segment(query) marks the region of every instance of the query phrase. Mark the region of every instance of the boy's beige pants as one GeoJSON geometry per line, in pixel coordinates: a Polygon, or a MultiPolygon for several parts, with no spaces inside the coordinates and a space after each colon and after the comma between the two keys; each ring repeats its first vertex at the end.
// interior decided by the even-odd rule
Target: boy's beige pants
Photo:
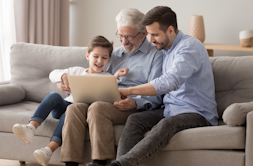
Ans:
{"type": "Polygon", "coordinates": [[[65,114],[66,114],[65,122],[63,127],[62,136],[63,143],[62,143],[60,159],[61,162],[71,162],[84,163],[84,151],[85,135],[88,124],[89,130],[91,145],[92,152],[91,156],[93,160],[96,159],[115,159],[115,145],[114,140],[113,125],[124,125],[128,116],[135,111],[121,111],[112,104],[105,102],[96,102],[90,105],[82,103],[78,103],[69,105],[65,114]]]}

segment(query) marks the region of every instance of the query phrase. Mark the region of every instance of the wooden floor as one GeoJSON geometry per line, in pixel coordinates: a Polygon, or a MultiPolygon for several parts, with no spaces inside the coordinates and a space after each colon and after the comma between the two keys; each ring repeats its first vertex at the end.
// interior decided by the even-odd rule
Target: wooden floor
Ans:
{"type": "MultiPolygon", "coordinates": [[[[0,166],[42,166],[40,164],[31,162],[27,162],[26,164],[22,165],[18,162],[20,161],[14,160],[8,160],[0,159],[0,166]]],[[[50,164],[47,166],[61,166],[59,165],[54,165],[50,164]]]]}

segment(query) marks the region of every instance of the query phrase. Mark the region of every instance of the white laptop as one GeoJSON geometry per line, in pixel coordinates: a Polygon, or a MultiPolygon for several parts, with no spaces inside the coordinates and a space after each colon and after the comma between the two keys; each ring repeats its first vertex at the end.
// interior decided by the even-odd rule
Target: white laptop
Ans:
{"type": "Polygon", "coordinates": [[[111,103],[114,103],[115,101],[119,101],[121,100],[116,79],[116,77],[112,76],[108,76],[100,75],[102,76],[96,75],[93,76],[89,75],[68,75],[69,87],[70,85],[71,92],[73,97],[74,103],[85,103],[90,104],[97,101],[103,101],[111,103]]]}

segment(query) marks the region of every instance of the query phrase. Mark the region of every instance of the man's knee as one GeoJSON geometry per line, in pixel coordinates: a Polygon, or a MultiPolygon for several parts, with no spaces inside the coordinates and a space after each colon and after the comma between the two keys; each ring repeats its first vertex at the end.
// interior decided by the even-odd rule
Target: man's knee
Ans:
{"type": "Polygon", "coordinates": [[[98,102],[94,102],[89,106],[89,110],[100,110],[104,108],[102,107],[108,107],[106,106],[111,105],[111,103],[100,101],[96,101],[98,102]]]}
{"type": "Polygon", "coordinates": [[[137,112],[130,115],[127,120],[128,124],[130,122],[140,123],[144,123],[148,120],[147,119],[153,118],[154,116],[152,111],[143,111],[141,112],[137,112]]]}
{"type": "Polygon", "coordinates": [[[109,103],[110,105],[110,103],[99,101],[97,102],[95,102],[90,105],[88,109],[88,115],[90,115],[103,114],[108,106],[109,103]]]}
{"type": "Polygon", "coordinates": [[[129,116],[127,120],[127,123],[134,123],[139,122],[140,118],[141,120],[142,118],[141,114],[137,113],[134,113],[130,115],[129,116]]]}
{"type": "Polygon", "coordinates": [[[73,116],[81,114],[86,115],[87,111],[89,106],[87,104],[83,103],[74,103],[76,104],[72,104],[68,106],[65,114],[69,117],[69,116],[73,116]]]}
{"type": "Polygon", "coordinates": [[[184,119],[180,116],[176,115],[176,116],[167,117],[162,119],[163,120],[160,120],[156,127],[160,128],[161,130],[165,130],[178,132],[182,130],[187,128],[187,126],[184,119]]]}
{"type": "Polygon", "coordinates": [[[87,112],[87,121],[89,122],[90,120],[99,119],[103,118],[110,119],[111,115],[110,114],[111,109],[110,108],[112,104],[111,103],[99,101],[100,102],[95,102],[90,105],[87,112]]]}

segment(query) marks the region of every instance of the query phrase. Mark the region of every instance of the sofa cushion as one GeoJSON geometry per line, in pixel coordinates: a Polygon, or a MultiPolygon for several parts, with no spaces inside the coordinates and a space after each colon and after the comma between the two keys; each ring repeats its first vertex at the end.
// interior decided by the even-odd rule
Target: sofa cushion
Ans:
{"type": "Polygon", "coordinates": [[[221,126],[213,126],[196,128],[184,130],[180,132],[179,132],[173,136],[169,143],[163,150],[173,150],[206,149],[245,149],[246,130],[244,126],[236,127],[232,127],[227,125],[223,125],[221,126]]]}
{"type": "MultiPolygon", "coordinates": [[[[178,150],[191,150],[212,149],[245,149],[246,130],[244,126],[237,127],[233,127],[226,125],[221,125],[219,126],[213,126],[203,127],[188,129],[181,131],[175,134],[169,142],[162,150],[171,150],[169,151],[178,150]]],[[[145,134],[146,137],[150,132],[150,131],[145,134]]],[[[222,122],[218,123],[221,124],[225,124],[222,122]]],[[[119,131],[117,133],[121,134],[119,131]]]]}
{"type": "MultiPolygon", "coordinates": [[[[30,119],[33,115],[34,111],[36,110],[39,105],[39,103],[28,101],[22,101],[22,102],[15,104],[3,106],[0,107],[0,131],[7,132],[12,132],[12,128],[14,124],[18,123],[23,124],[28,124],[30,119]]],[[[58,124],[58,120],[54,119],[50,114],[48,118],[42,123],[40,127],[36,130],[35,135],[45,136],[50,137],[53,135],[54,130],[58,124]]]]}
{"type": "Polygon", "coordinates": [[[253,56],[228,57],[210,57],[210,63],[211,61],[214,76],[215,86],[215,94],[217,105],[217,109],[221,120],[223,112],[230,104],[237,103],[248,102],[253,101],[253,75],[252,68],[253,60],[253,56]]]}
{"type": "Polygon", "coordinates": [[[0,105],[4,105],[17,103],[21,101],[25,98],[25,92],[22,87],[16,84],[3,84],[5,85],[0,85],[0,105]]]}
{"type": "MultiPolygon", "coordinates": [[[[23,101],[21,102],[16,104],[1,106],[0,109],[0,131],[3,132],[11,132],[12,134],[12,128],[14,124],[18,123],[23,124],[27,124],[32,116],[39,105],[39,103],[35,102],[27,101],[23,101]]],[[[50,113],[48,117],[40,126],[39,126],[35,133],[35,135],[40,136],[50,137],[51,138],[57,125],[59,121],[58,119],[54,119],[50,113]]],[[[115,127],[114,125],[115,140],[115,144],[118,143],[120,137],[124,127],[124,125],[116,125],[115,127]]],[[[85,138],[88,142],[89,138],[89,130],[86,130],[86,138],[85,138]]]]}
{"type": "Polygon", "coordinates": [[[253,111],[253,102],[248,102],[244,103],[236,103],[232,104],[228,107],[226,109],[223,114],[223,119],[225,123],[231,126],[236,126],[245,125],[246,123],[246,117],[249,112],[253,111]]]}
{"type": "MultiPolygon", "coordinates": [[[[169,143],[163,150],[174,150],[197,149],[244,149],[245,145],[245,127],[232,127],[225,125],[220,126],[216,126],[197,128],[185,130],[178,133],[171,139],[169,143]]],[[[12,132],[12,128],[15,123],[27,124],[32,116],[34,112],[39,105],[39,103],[27,101],[23,101],[17,104],[2,106],[0,108],[0,131],[7,132],[12,132]]],[[[51,137],[58,123],[58,120],[49,115],[49,117],[39,126],[34,135],[41,136],[51,137]]],[[[124,127],[124,125],[115,125],[114,128],[115,141],[115,145],[118,145],[118,142],[124,127]]],[[[86,140],[89,140],[88,130],[86,130],[86,140]]]]}
{"type": "Polygon", "coordinates": [[[25,100],[39,102],[41,102],[48,93],[54,91],[60,93],[64,97],[65,95],[59,91],[55,84],[51,83],[49,79],[49,73],[55,69],[62,69],[71,67],[75,66],[79,66],[87,68],[89,66],[88,62],[85,57],[87,47],[65,47],[44,45],[27,43],[18,43],[13,45],[12,46],[10,55],[11,77],[11,83],[16,83],[22,87],[25,91],[25,100]]]}

